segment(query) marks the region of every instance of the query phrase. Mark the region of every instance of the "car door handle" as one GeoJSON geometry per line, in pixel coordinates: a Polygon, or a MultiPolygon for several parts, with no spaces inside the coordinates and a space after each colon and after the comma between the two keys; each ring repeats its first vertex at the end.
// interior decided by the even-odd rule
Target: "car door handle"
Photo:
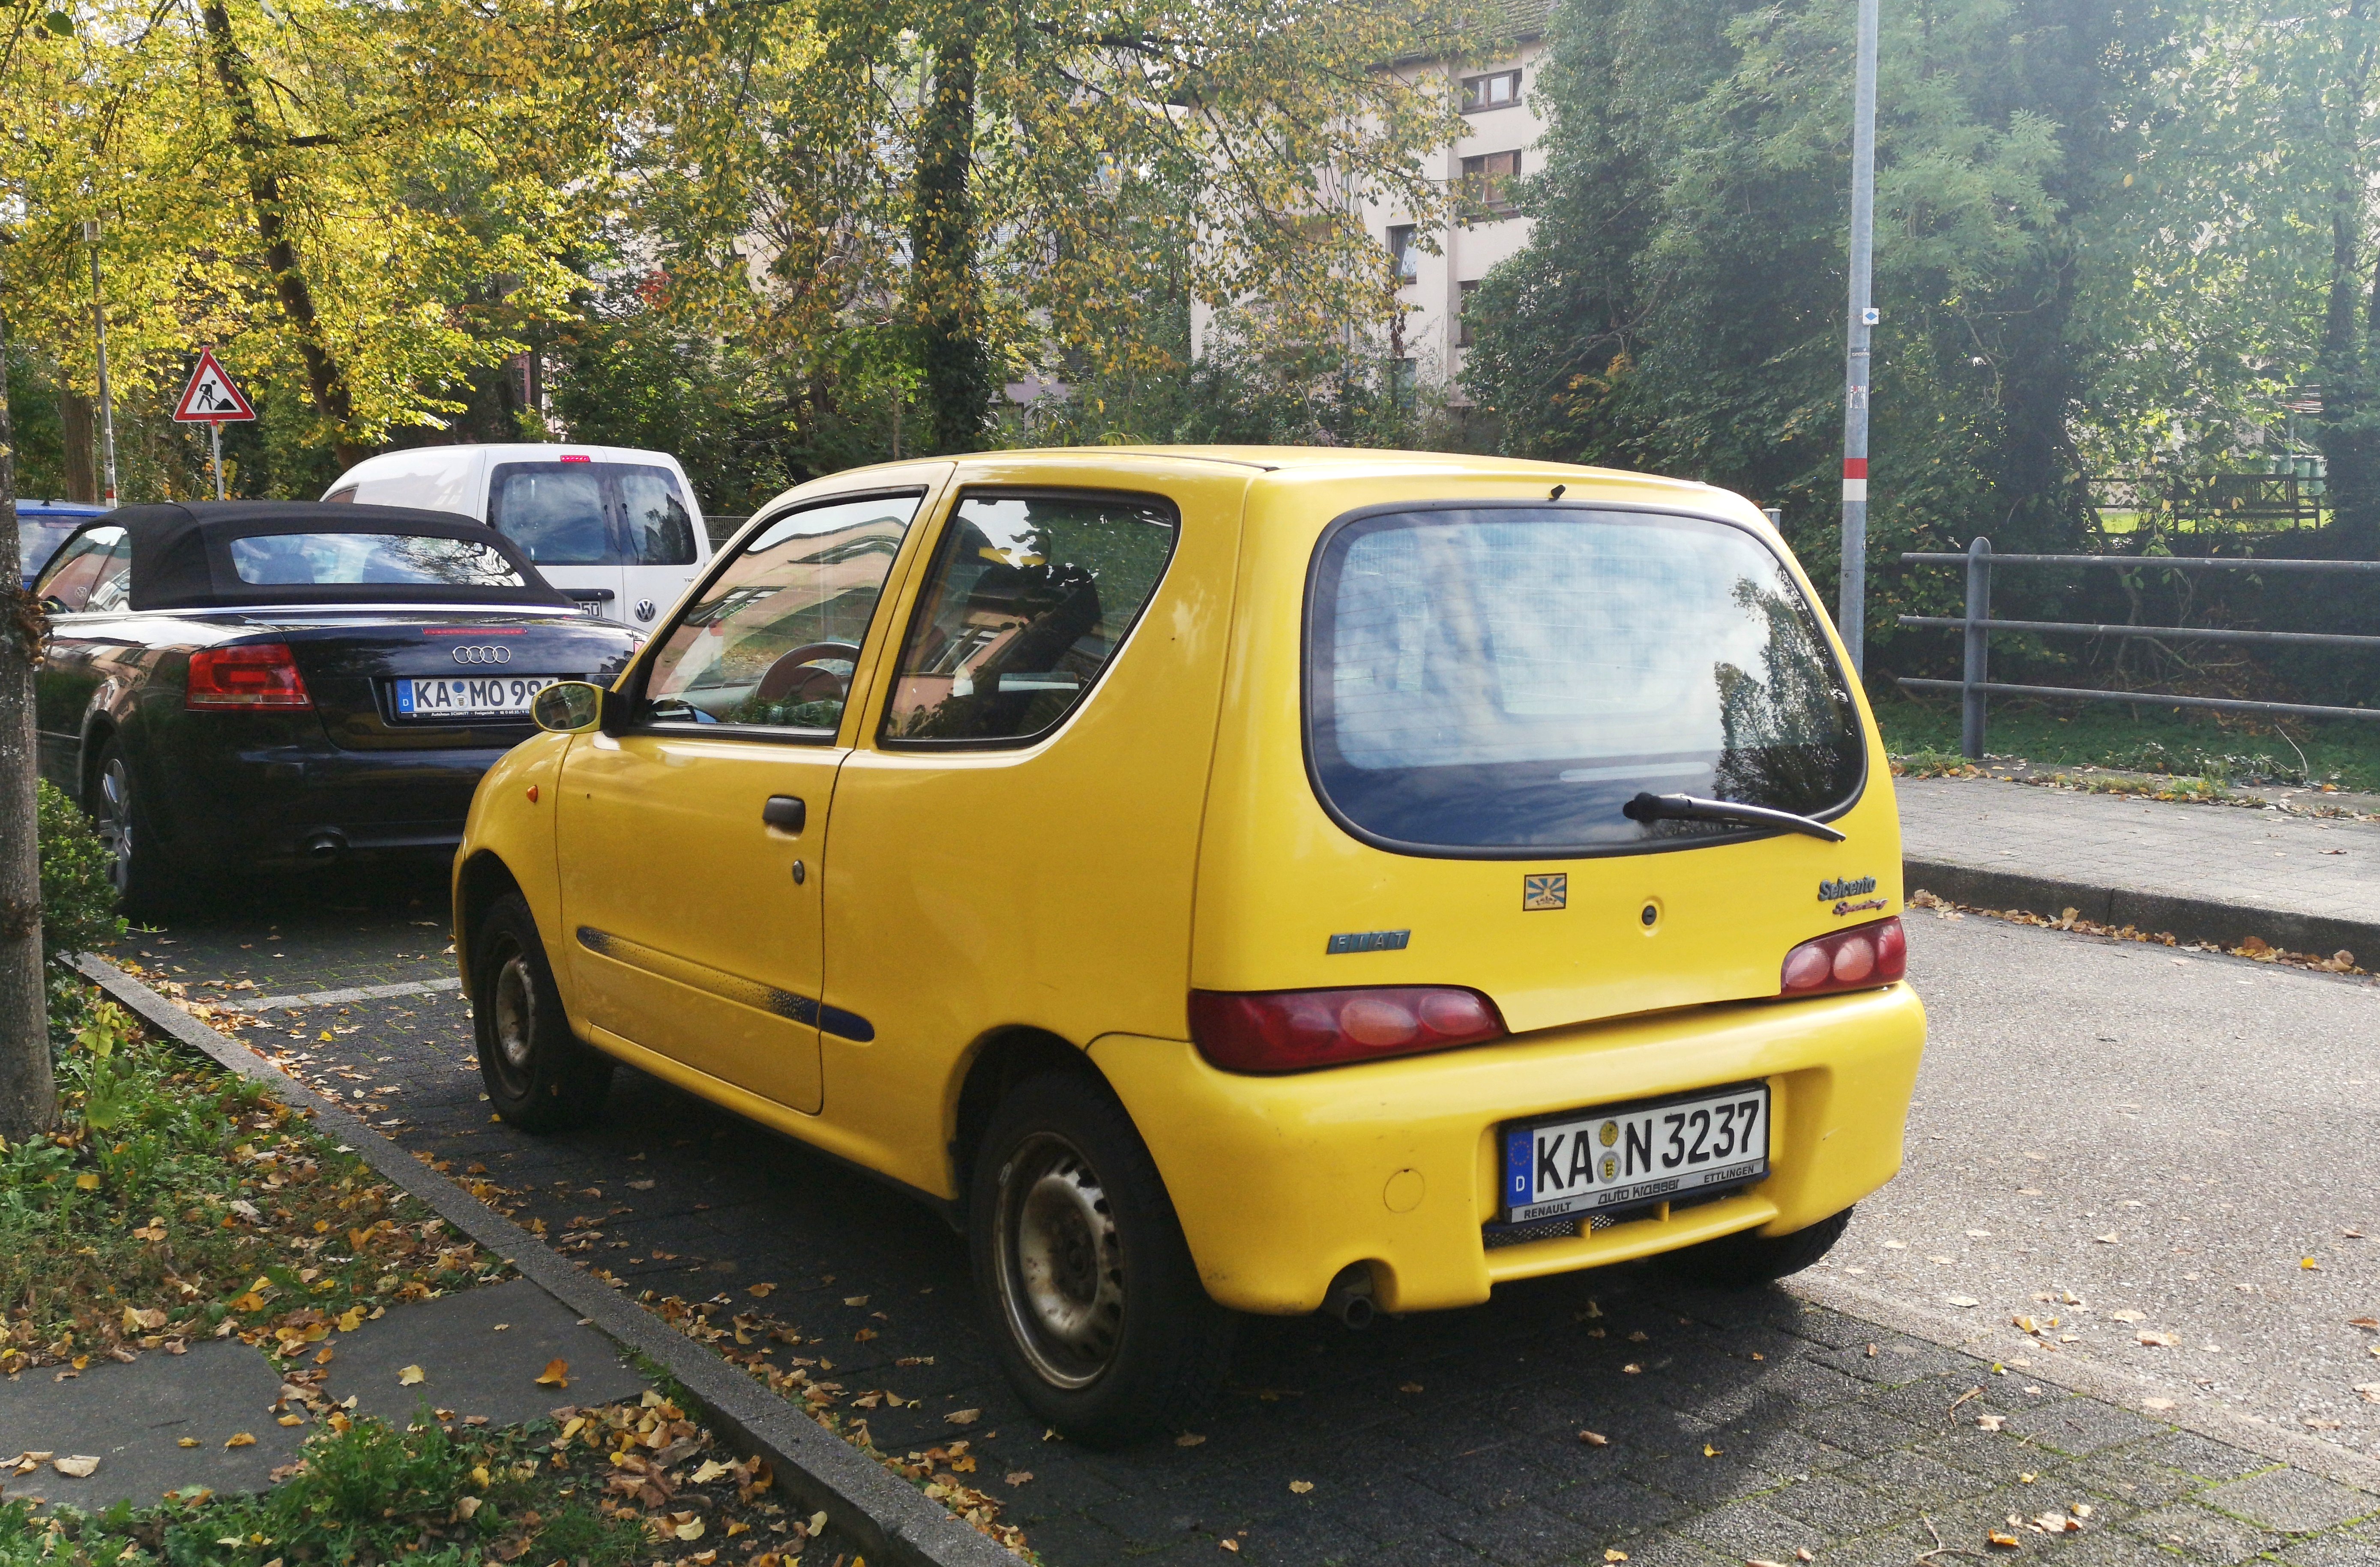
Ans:
{"type": "Polygon", "coordinates": [[[798,834],[805,829],[807,813],[806,803],[800,796],[772,796],[766,800],[761,815],[765,825],[793,834],[798,834]]]}

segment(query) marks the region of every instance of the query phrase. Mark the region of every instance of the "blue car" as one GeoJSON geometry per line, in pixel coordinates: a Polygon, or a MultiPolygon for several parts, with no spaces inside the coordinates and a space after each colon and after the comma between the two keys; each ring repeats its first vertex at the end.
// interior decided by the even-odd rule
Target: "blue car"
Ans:
{"type": "Polygon", "coordinates": [[[61,500],[38,500],[20,497],[17,502],[22,586],[30,589],[57,546],[83,522],[106,514],[107,508],[99,505],[61,500]]]}

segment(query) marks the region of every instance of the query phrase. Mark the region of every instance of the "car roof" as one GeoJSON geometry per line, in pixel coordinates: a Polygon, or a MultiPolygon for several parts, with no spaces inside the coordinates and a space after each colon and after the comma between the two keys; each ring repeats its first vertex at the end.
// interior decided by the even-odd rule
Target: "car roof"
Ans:
{"type": "Polygon", "coordinates": [[[19,497],[15,504],[18,516],[67,517],[71,518],[94,517],[107,515],[110,508],[93,504],[54,499],[35,499],[19,497]]]}

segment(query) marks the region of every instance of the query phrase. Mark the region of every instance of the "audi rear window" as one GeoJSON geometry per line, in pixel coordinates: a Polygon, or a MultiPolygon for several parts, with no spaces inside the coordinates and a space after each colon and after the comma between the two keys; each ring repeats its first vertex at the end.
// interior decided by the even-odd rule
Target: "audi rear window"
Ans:
{"type": "Polygon", "coordinates": [[[386,533],[275,533],[227,541],[233,569],[241,582],[252,586],[366,585],[417,585],[476,588],[522,587],[526,579],[502,551],[485,542],[451,537],[386,533]]]}
{"type": "Polygon", "coordinates": [[[1405,852],[1492,858],[1611,853],[1739,837],[1758,830],[1725,821],[1631,821],[1621,808],[1638,792],[1686,793],[1825,817],[1849,806],[1864,784],[1865,748],[1848,684],[1810,606],[1776,553],[1752,531],[1700,517],[1557,506],[1429,508],[1358,516],[1333,526],[1318,550],[1309,589],[1305,718],[1312,780],[1326,806],[1357,836],[1405,852]]]}

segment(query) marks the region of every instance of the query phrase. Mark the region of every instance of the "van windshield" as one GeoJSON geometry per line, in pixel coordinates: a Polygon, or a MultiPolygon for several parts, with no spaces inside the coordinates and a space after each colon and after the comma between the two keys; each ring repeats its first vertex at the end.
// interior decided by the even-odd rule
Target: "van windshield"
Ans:
{"type": "Polygon", "coordinates": [[[1621,808],[1636,792],[1684,793],[1822,816],[1850,804],[1865,776],[1863,735],[1844,676],[1806,600],[1774,552],[1750,531],[1701,518],[1578,508],[1491,506],[1364,516],[1328,534],[1317,556],[1309,601],[1306,711],[1312,778],[1326,805],[1357,834],[1392,849],[1488,857],[1609,853],[1742,835],[1756,829],[1722,821],[1631,821],[1621,808]]]}

